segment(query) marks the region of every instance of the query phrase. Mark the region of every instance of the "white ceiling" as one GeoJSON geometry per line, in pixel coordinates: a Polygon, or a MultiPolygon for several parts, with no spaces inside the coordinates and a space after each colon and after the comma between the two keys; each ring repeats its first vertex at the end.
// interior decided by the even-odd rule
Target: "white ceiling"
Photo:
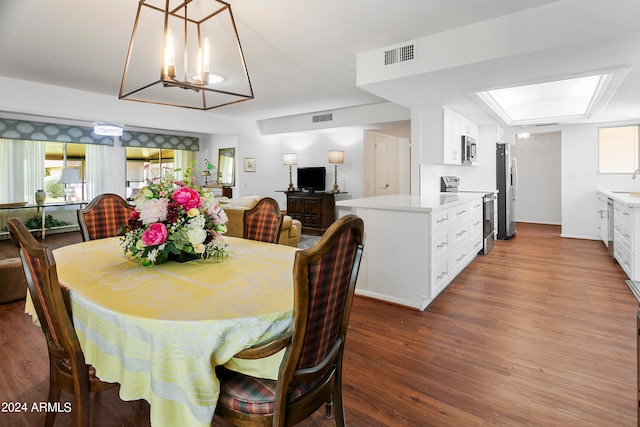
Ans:
{"type": "MultiPolygon", "coordinates": [[[[388,99],[406,107],[445,103],[482,125],[493,120],[467,92],[509,84],[542,81],[552,77],[612,67],[633,66],[601,117],[608,120],[640,118],[640,71],[634,66],[640,63],[640,37],[636,29],[640,11],[637,0],[517,0],[390,0],[384,1],[358,0],[230,0],[256,99],[210,111],[260,120],[382,102],[388,99]],[[529,8],[538,19],[544,8],[560,3],[568,5],[562,10],[575,10],[563,19],[563,31],[577,34],[570,46],[512,55],[508,58],[472,63],[397,80],[372,93],[356,86],[356,56],[365,52],[517,13],[518,19],[526,19],[529,8]],[[616,32],[591,33],[589,29],[599,26],[603,16],[618,23],[616,32]],[[519,55],[526,59],[526,66],[517,64],[519,55]],[[601,7],[602,14],[592,12],[601,7]]],[[[0,75],[13,78],[78,89],[117,97],[137,5],[136,0],[1,0],[0,5],[0,75]]],[[[548,31],[546,19],[538,23],[540,32],[548,31]]],[[[463,42],[456,49],[469,49],[463,42]]],[[[496,39],[476,42],[497,43],[496,39]]],[[[523,37],[539,37],[534,33],[523,37]]]]}

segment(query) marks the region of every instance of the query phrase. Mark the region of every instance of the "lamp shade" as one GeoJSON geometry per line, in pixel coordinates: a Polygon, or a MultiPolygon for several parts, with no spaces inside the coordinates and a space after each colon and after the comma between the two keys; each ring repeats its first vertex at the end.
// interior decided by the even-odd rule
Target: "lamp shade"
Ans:
{"type": "Polygon", "coordinates": [[[329,153],[328,160],[330,164],[343,164],[344,162],[344,151],[340,150],[330,150],[329,153]]]}
{"type": "Polygon", "coordinates": [[[293,165],[297,165],[297,154],[295,153],[287,153],[283,154],[283,164],[289,166],[293,165]]]}
{"type": "Polygon", "coordinates": [[[66,184],[77,183],[82,183],[82,179],[78,176],[78,170],[74,168],[64,168],[58,181],[58,183],[66,184]]]}

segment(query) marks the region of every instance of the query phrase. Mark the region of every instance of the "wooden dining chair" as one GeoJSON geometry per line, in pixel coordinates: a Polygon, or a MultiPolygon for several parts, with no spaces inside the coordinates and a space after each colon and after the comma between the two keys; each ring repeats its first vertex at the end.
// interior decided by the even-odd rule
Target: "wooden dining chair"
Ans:
{"type": "Polygon", "coordinates": [[[277,380],[262,379],[232,371],[222,366],[216,367],[216,373],[221,384],[216,415],[238,426],[291,426],[308,417],[324,404],[330,418],[332,405],[336,426],[345,426],[345,420],[342,395],[342,364],[344,347],[357,276],[363,249],[364,225],[362,219],[354,215],[348,215],[333,223],[317,244],[310,248],[296,252],[293,270],[294,288],[293,324],[290,332],[262,345],[243,350],[234,357],[244,359],[258,359],[274,354],[286,347],[285,354],[280,366],[277,380]]]}
{"type": "Polygon", "coordinates": [[[270,243],[278,243],[279,237],[281,231],[283,219],[283,215],[276,200],[268,197],[264,197],[252,208],[244,212],[243,223],[243,238],[270,243]]]}
{"type": "Polygon", "coordinates": [[[113,237],[123,234],[134,207],[130,205],[119,195],[110,193],[107,193],[96,196],[85,208],[77,210],[78,223],[82,234],[83,241],[93,240],[102,238],[113,237]]]}
{"type": "MultiPolygon", "coordinates": [[[[117,384],[104,382],[97,377],[94,368],[87,365],[70,316],[70,306],[65,303],[65,298],[58,280],[56,265],[51,249],[47,246],[36,241],[21,221],[16,218],[10,218],[7,223],[12,241],[19,249],[29,291],[45,337],[49,354],[50,374],[48,402],[59,402],[61,390],[74,395],[74,400],[72,408],[75,427],[90,426],[90,393],[102,391],[117,386],[117,384]]],[[[53,426],[57,411],[48,411],[45,420],[45,427],[53,426]]]]}

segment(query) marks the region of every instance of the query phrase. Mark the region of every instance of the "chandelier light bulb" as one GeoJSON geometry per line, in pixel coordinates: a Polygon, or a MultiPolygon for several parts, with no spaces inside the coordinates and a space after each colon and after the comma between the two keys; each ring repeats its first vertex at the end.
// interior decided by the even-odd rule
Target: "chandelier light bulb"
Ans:
{"type": "Polygon", "coordinates": [[[165,56],[164,78],[176,78],[176,72],[174,52],[174,41],[172,29],[168,29],[166,37],[165,56]]]}

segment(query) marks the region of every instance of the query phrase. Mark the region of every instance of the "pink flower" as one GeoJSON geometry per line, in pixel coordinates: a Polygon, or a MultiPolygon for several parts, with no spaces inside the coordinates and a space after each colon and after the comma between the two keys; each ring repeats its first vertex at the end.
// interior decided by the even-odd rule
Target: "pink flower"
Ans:
{"type": "Polygon", "coordinates": [[[154,246],[159,245],[163,243],[167,240],[168,235],[168,231],[165,225],[161,223],[155,223],[150,225],[148,229],[143,232],[141,239],[145,246],[154,246]]]}
{"type": "Polygon", "coordinates": [[[215,204],[210,204],[208,207],[207,212],[214,218],[214,222],[217,224],[225,224],[228,222],[228,218],[226,214],[222,208],[219,205],[215,204]]]}
{"type": "Polygon", "coordinates": [[[142,205],[138,207],[140,214],[140,220],[145,224],[150,224],[155,222],[164,221],[166,220],[168,211],[167,212],[168,203],[169,203],[168,199],[149,199],[142,203],[142,205]]]}
{"type": "Polygon", "coordinates": [[[184,210],[187,211],[193,208],[199,208],[202,202],[200,197],[197,191],[186,187],[181,187],[173,193],[172,198],[176,203],[183,206],[184,210]]]}

